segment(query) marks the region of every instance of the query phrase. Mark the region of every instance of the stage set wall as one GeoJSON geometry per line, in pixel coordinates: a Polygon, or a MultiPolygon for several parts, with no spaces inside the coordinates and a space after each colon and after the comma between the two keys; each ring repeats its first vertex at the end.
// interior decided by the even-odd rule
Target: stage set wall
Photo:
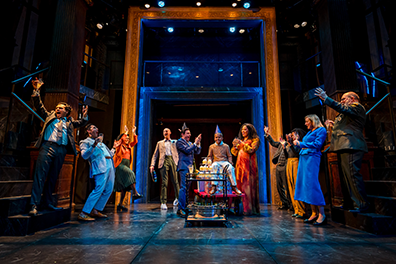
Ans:
{"type": "Polygon", "coordinates": [[[279,204],[279,196],[276,190],[275,166],[269,161],[277,149],[268,148],[263,136],[263,125],[270,126],[272,136],[279,138],[282,134],[282,120],[278,56],[275,9],[271,7],[265,7],[255,10],[228,8],[182,8],[184,7],[142,9],[137,7],[129,7],[128,18],[124,76],[121,121],[121,132],[126,124],[129,128],[137,124],[138,130],[139,142],[135,148],[133,159],[133,166],[136,172],[137,190],[146,196],[140,202],[147,202],[151,177],[149,173],[150,160],[152,155],[149,151],[153,143],[150,138],[153,121],[151,117],[152,100],[194,101],[222,101],[251,100],[252,110],[252,121],[261,139],[261,145],[257,153],[258,161],[260,202],[279,204]],[[203,20],[257,20],[262,21],[261,56],[261,65],[262,87],[223,89],[206,87],[202,88],[178,88],[166,89],[159,87],[140,87],[141,82],[143,35],[142,19],[203,20]]]}

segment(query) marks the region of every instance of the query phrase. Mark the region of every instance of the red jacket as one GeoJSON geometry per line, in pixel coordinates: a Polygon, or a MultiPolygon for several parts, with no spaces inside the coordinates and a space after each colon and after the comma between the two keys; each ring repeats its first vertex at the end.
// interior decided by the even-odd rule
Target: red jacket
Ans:
{"type": "MultiPolygon", "coordinates": [[[[114,166],[117,167],[121,162],[125,155],[127,151],[126,150],[123,146],[123,144],[121,144],[116,150],[115,154],[113,157],[114,162],[114,166]]],[[[131,151],[133,150],[131,150],[138,142],[138,140],[137,135],[135,135],[131,138],[131,142],[128,144],[127,148],[131,151]]],[[[131,159],[130,155],[129,158],[130,159],[131,159]]],[[[119,139],[122,140],[124,139],[119,139]]]]}

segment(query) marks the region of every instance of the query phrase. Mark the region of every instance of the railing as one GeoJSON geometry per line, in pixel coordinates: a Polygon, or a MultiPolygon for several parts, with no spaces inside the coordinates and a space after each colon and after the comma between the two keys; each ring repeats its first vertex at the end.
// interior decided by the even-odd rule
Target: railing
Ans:
{"type": "Polygon", "coordinates": [[[144,61],[143,82],[143,87],[170,87],[174,86],[195,87],[207,86],[218,87],[260,87],[260,63],[256,61],[144,61]]]}
{"type": "MultiPolygon", "coordinates": [[[[5,129],[6,134],[9,131],[10,127],[11,111],[13,103],[13,98],[17,99],[25,108],[40,120],[44,123],[46,121],[42,118],[28,105],[17,95],[14,93],[16,84],[34,76],[38,74],[48,70],[50,67],[46,68],[38,71],[18,79],[11,82],[12,86],[11,96],[12,94],[12,96],[9,103],[9,108],[6,125],[6,131],[5,129]]],[[[6,137],[4,137],[4,143],[6,143],[6,137]]]]}

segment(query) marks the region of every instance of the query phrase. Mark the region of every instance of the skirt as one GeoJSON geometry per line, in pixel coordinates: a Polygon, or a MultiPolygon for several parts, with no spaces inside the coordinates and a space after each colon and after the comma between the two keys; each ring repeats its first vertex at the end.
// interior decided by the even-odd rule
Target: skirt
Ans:
{"type": "Polygon", "coordinates": [[[135,174],[130,168],[130,160],[128,159],[123,159],[117,168],[116,167],[115,176],[114,191],[117,192],[123,191],[123,190],[127,191],[131,190],[131,185],[135,183],[136,183],[136,179],[135,174]]]}

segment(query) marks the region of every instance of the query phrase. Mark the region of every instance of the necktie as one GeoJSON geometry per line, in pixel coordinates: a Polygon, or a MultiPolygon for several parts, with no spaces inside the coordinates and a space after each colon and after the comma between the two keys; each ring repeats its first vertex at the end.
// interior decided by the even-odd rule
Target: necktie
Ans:
{"type": "Polygon", "coordinates": [[[56,124],[57,132],[57,144],[61,145],[62,144],[63,130],[63,120],[61,119],[58,120],[60,121],[56,124]]]}

